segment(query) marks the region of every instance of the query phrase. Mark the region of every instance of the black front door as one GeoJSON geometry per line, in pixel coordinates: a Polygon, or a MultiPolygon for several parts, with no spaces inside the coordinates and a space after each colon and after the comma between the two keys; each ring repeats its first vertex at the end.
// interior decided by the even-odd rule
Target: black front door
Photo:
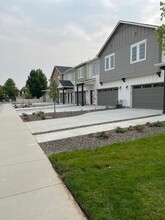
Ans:
{"type": "Polygon", "coordinates": [[[90,90],[90,104],[93,105],[93,90],[90,90]]]}

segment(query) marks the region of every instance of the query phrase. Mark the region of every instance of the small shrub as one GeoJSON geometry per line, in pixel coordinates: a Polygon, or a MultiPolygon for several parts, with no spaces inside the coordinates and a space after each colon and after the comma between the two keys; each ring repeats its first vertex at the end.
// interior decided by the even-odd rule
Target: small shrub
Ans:
{"type": "Polygon", "coordinates": [[[36,114],[38,117],[42,117],[44,114],[44,112],[43,111],[40,111],[36,112],[36,114]]]}
{"type": "Polygon", "coordinates": [[[148,123],[147,121],[146,126],[151,127],[153,127],[153,123],[149,122],[148,123]]]}
{"type": "Polygon", "coordinates": [[[115,130],[116,133],[125,133],[127,131],[123,128],[119,127],[118,126],[115,130]]]}
{"type": "Polygon", "coordinates": [[[22,117],[24,121],[29,121],[30,120],[28,115],[26,113],[22,113],[22,117]]]}
{"type": "Polygon", "coordinates": [[[133,131],[134,130],[133,126],[129,126],[127,129],[127,131],[133,131]]]}
{"type": "Polygon", "coordinates": [[[136,125],[135,127],[134,125],[134,130],[135,130],[139,132],[143,132],[144,130],[144,125],[136,125]]]}
{"type": "Polygon", "coordinates": [[[122,108],[122,100],[118,100],[116,104],[116,108],[122,108]]]}
{"type": "Polygon", "coordinates": [[[47,119],[46,118],[45,115],[42,115],[41,118],[43,120],[47,119]]]}
{"type": "Polygon", "coordinates": [[[100,132],[97,132],[96,135],[97,138],[101,138],[105,139],[109,137],[108,136],[106,132],[104,131],[100,132]]]}
{"type": "Polygon", "coordinates": [[[162,127],[163,125],[163,123],[159,121],[153,123],[153,127],[162,127]]]}

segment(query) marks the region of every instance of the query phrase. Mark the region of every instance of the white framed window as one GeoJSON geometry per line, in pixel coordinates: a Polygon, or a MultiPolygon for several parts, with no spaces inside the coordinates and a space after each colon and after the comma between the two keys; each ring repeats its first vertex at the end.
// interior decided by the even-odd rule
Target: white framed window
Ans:
{"type": "Polygon", "coordinates": [[[84,71],[83,67],[79,67],[81,68],[78,68],[78,79],[85,77],[84,76],[84,71]]]}
{"type": "Polygon", "coordinates": [[[111,54],[105,57],[105,71],[111,70],[115,68],[115,53],[114,53],[112,54],[111,54]]]}
{"type": "Polygon", "coordinates": [[[131,45],[130,50],[131,50],[130,53],[130,61],[131,65],[133,63],[139,62],[145,60],[146,60],[146,45],[147,41],[146,39],[144,40],[139,42],[135,44],[131,45]]]}
{"type": "Polygon", "coordinates": [[[95,75],[99,74],[99,63],[98,62],[94,62],[94,64],[93,62],[91,68],[92,76],[95,75]]]}

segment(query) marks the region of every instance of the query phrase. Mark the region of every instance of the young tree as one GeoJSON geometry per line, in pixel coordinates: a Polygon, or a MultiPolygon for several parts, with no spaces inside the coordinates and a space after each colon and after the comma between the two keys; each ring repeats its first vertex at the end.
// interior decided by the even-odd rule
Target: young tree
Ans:
{"type": "MultiPolygon", "coordinates": [[[[156,34],[158,42],[164,52],[165,55],[165,24],[162,24],[161,27],[160,25],[156,31],[156,34]]],[[[161,1],[160,2],[160,9],[161,13],[160,18],[161,22],[165,17],[165,2],[161,1]]]]}
{"type": "Polygon", "coordinates": [[[56,101],[58,101],[59,96],[59,92],[57,83],[55,79],[53,79],[50,84],[50,91],[49,94],[51,99],[52,97],[54,104],[54,114],[56,111],[56,101]]]}
{"type": "Polygon", "coordinates": [[[21,90],[21,92],[22,96],[26,99],[28,99],[28,104],[30,104],[29,101],[30,98],[31,100],[32,96],[28,87],[26,86],[24,86],[21,90]]]}
{"type": "Polygon", "coordinates": [[[3,86],[0,85],[0,101],[4,101],[3,100],[5,97],[5,92],[3,86]]]}
{"type": "Polygon", "coordinates": [[[17,96],[19,91],[15,84],[16,83],[12,80],[14,79],[9,78],[5,83],[4,85],[5,95],[6,95],[10,98],[9,99],[15,100],[16,96],[17,96]]]}
{"type": "Polygon", "coordinates": [[[47,89],[47,79],[45,75],[42,71],[41,69],[36,69],[38,70],[33,70],[31,71],[29,77],[28,75],[28,80],[26,82],[26,87],[28,87],[31,94],[33,98],[35,97],[40,98],[42,95],[42,91],[47,89]]]}

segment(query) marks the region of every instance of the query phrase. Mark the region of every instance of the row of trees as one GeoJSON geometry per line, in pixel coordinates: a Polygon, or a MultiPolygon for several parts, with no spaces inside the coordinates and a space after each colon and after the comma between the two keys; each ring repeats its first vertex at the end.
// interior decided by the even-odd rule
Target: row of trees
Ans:
{"type": "Polygon", "coordinates": [[[9,78],[2,87],[2,85],[0,85],[0,101],[4,100],[5,98],[6,100],[9,99],[15,100],[16,97],[19,93],[19,91],[15,84],[16,83],[12,80],[14,79],[9,78]]]}
{"type": "Polygon", "coordinates": [[[15,100],[18,95],[19,94],[25,98],[27,99],[36,98],[40,98],[43,94],[43,92],[44,90],[49,89],[49,94],[51,99],[52,97],[54,104],[54,112],[55,110],[55,104],[59,96],[59,93],[57,84],[55,80],[52,80],[50,84],[50,87],[48,89],[47,81],[47,79],[45,75],[40,68],[36,70],[32,70],[30,73],[26,82],[26,85],[19,91],[15,84],[14,80],[10,78],[9,78],[2,87],[0,84],[0,101],[11,99],[11,100],[15,100]]]}

